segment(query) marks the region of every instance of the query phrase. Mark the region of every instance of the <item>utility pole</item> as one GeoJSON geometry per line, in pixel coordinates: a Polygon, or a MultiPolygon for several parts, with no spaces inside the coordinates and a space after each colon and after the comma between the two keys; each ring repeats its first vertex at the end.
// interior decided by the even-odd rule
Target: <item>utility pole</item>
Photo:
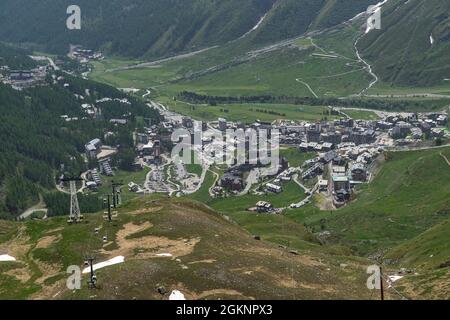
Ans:
{"type": "Polygon", "coordinates": [[[105,199],[104,197],[104,204],[106,205],[107,209],[107,217],[109,222],[112,222],[111,204],[111,195],[108,194],[108,196],[107,194],[105,199]]]}
{"type": "Polygon", "coordinates": [[[386,300],[384,298],[384,293],[383,276],[383,272],[381,264],[380,266],[380,289],[381,299],[382,301],[386,300]]]}
{"type": "Polygon", "coordinates": [[[95,258],[91,256],[87,258],[88,263],[89,261],[90,269],[90,279],[88,282],[90,290],[91,289],[96,288],[97,280],[97,278],[94,272],[93,261],[94,263],[95,258]]]}
{"type": "Polygon", "coordinates": [[[117,188],[123,185],[123,183],[117,182],[112,181],[112,189],[113,203],[113,207],[116,208],[119,204],[119,197],[117,188]]]}

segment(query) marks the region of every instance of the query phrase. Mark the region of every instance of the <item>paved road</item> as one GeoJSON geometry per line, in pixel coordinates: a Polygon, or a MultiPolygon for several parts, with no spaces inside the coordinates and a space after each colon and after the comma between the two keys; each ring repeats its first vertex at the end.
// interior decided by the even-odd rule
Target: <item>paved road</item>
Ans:
{"type": "Polygon", "coordinates": [[[449,167],[450,167],[450,162],[448,158],[441,152],[440,154],[443,159],[445,160],[449,167]]]}
{"type": "Polygon", "coordinates": [[[29,208],[25,211],[18,217],[21,219],[25,219],[32,215],[33,213],[38,212],[43,212],[47,213],[48,211],[48,209],[47,209],[44,201],[42,195],[39,195],[39,203],[29,208]]]}
{"type": "Polygon", "coordinates": [[[447,145],[438,146],[420,147],[416,148],[406,147],[395,147],[391,149],[387,149],[387,151],[392,152],[401,152],[418,151],[429,150],[445,148],[450,147],[450,144],[445,144],[447,145]]]}
{"type": "Polygon", "coordinates": [[[109,72],[124,71],[134,69],[138,69],[142,68],[158,66],[159,65],[166,62],[178,60],[186,58],[191,57],[204,52],[218,47],[219,46],[214,46],[206,48],[196,51],[187,53],[174,56],[167,58],[154,61],[137,64],[129,66],[115,68],[106,70],[105,72],[109,72]]]}
{"type": "Polygon", "coordinates": [[[259,168],[255,168],[257,169],[253,169],[249,174],[246,180],[246,185],[244,190],[237,195],[240,196],[247,195],[253,185],[257,183],[260,176],[260,172],[259,168]]]}

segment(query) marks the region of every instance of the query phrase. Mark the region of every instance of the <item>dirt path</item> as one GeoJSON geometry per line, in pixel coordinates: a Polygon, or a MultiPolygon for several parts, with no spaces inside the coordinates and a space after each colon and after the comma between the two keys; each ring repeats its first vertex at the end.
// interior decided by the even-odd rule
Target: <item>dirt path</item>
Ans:
{"type": "Polygon", "coordinates": [[[315,98],[318,98],[318,96],[314,91],[309,84],[303,81],[298,78],[297,77],[296,81],[306,86],[310,92],[314,95],[315,98]]]}
{"type": "Polygon", "coordinates": [[[372,67],[367,61],[362,58],[358,48],[358,44],[364,35],[362,35],[354,42],[354,47],[358,60],[363,63],[366,67],[365,68],[367,71],[374,79],[366,88],[361,91],[358,95],[361,96],[375,85],[379,80],[378,76],[373,72],[372,67]]]}
{"type": "Polygon", "coordinates": [[[162,63],[178,60],[191,57],[207,51],[219,47],[217,46],[213,46],[211,47],[205,48],[200,50],[187,53],[174,56],[163,59],[158,60],[149,62],[146,62],[129,66],[120,67],[106,70],[105,73],[121,71],[125,71],[127,70],[144,68],[153,67],[160,65],[162,63]]]}
{"type": "Polygon", "coordinates": [[[446,162],[450,168],[450,162],[448,158],[441,152],[440,155],[446,162]]]}
{"type": "Polygon", "coordinates": [[[25,211],[18,217],[21,219],[25,219],[32,215],[35,211],[36,212],[42,211],[47,213],[48,209],[47,209],[44,201],[42,195],[39,194],[39,203],[29,208],[25,211]]]}

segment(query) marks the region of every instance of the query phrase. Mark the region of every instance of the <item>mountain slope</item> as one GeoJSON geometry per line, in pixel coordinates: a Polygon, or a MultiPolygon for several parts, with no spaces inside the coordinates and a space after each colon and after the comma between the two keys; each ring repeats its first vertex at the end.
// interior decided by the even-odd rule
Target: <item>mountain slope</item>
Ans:
{"type": "Polygon", "coordinates": [[[450,220],[448,220],[440,224],[439,224],[416,237],[392,249],[385,257],[393,263],[399,264],[407,268],[416,267],[422,269],[436,269],[450,262],[450,244],[448,240],[450,233],[450,220]]]}
{"type": "Polygon", "coordinates": [[[88,215],[88,223],[68,226],[64,218],[53,218],[46,221],[33,221],[20,225],[0,221],[0,253],[5,253],[17,258],[17,262],[0,265],[0,298],[14,298],[87,299],[93,297],[93,291],[88,289],[84,277],[81,290],[69,291],[66,287],[66,270],[69,265],[81,265],[85,254],[95,254],[97,263],[121,255],[125,257],[125,263],[97,270],[98,288],[94,294],[95,299],[167,299],[172,290],[178,289],[189,299],[291,299],[348,298],[359,299],[371,296],[365,285],[367,276],[363,265],[371,263],[362,259],[346,258],[346,262],[351,262],[347,268],[341,268],[337,258],[305,251],[296,256],[275,245],[256,240],[237,226],[205,206],[185,200],[152,199],[147,197],[132,201],[119,210],[119,214],[113,224],[104,221],[101,214],[88,215]],[[163,287],[167,292],[162,296],[157,289],[163,287]],[[102,243],[103,235],[108,235],[108,243],[102,243]],[[93,233],[98,226],[101,230],[97,236],[93,233]]]}
{"type": "Polygon", "coordinates": [[[31,4],[28,0],[11,0],[0,3],[0,18],[1,24],[0,39],[11,42],[35,43],[52,51],[67,52],[70,44],[82,44],[88,47],[103,48],[119,55],[132,56],[141,56],[146,54],[152,56],[166,55],[200,46],[209,46],[238,38],[253,27],[264,13],[268,11],[274,0],[243,0],[220,1],[198,0],[120,0],[78,1],[82,15],[82,29],[78,31],[69,31],[66,27],[66,8],[73,3],[67,0],[35,1],[31,4]],[[33,25],[27,21],[34,21],[33,25]]]}
{"type": "Polygon", "coordinates": [[[67,52],[70,44],[82,44],[91,48],[100,48],[116,55],[154,58],[221,44],[237,39],[250,32],[249,42],[255,46],[300,35],[310,30],[335,25],[350,18],[378,0],[362,0],[355,4],[348,0],[230,0],[226,1],[196,0],[99,0],[94,2],[87,0],[78,1],[82,14],[82,28],[79,32],[66,30],[66,8],[73,3],[68,0],[33,1],[23,0],[5,0],[0,3],[0,40],[31,45],[40,49],[63,53],[67,52]]]}
{"type": "Polygon", "coordinates": [[[444,79],[450,78],[450,30],[450,2],[439,0],[390,0],[382,7],[382,30],[373,30],[360,41],[359,46],[364,56],[373,64],[375,73],[385,82],[394,84],[419,86],[442,85],[449,84],[444,79]]]}
{"type": "Polygon", "coordinates": [[[326,227],[334,236],[333,240],[338,241],[352,247],[357,252],[362,255],[371,255],[385,251],[413,238],[440,223],[448,220],[450,204],[450,169],[440,153],[450,157],[450,147],[440,149],[406,152],[395,152],[386,154],[386,161],[373,181],[359,190],[355,200],[326,219],[326,227]]]}
{"type": "Polygon", "coordinates": [[[415,273],[405,275],[396,285],[397,289],[401,290],[404,294],[411,298],[418,299],[448,299],[450,295],[450,245],[449,241],[450,229],[450,219],[440,224],[439,224],[416,237],[390,250],[384,258],[387,263],[411,270],[415,270],[415,273]]]}

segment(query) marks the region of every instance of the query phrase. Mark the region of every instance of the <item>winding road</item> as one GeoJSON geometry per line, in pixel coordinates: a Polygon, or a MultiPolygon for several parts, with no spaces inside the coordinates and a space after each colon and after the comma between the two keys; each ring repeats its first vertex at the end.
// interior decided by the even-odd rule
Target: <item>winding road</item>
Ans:
{"type": "Polygon", "coordinates": [[[303,81],[298,78],[297,77],[296,81],[306,86],[310,92],[314,95],[315,98],[318,98],[318,96],[314,91],[309,84],[303,81]]]}
{"type": "Polygon", "coordinates": [[[19,217],[21,219],[25,219],[31,216],[33,213],[38,212],[43,212],[47,213],[48,212],[48,208],[47,210],[43,197],[39,193],[39,203],[29,208],[22,213],[19,217]]]}

